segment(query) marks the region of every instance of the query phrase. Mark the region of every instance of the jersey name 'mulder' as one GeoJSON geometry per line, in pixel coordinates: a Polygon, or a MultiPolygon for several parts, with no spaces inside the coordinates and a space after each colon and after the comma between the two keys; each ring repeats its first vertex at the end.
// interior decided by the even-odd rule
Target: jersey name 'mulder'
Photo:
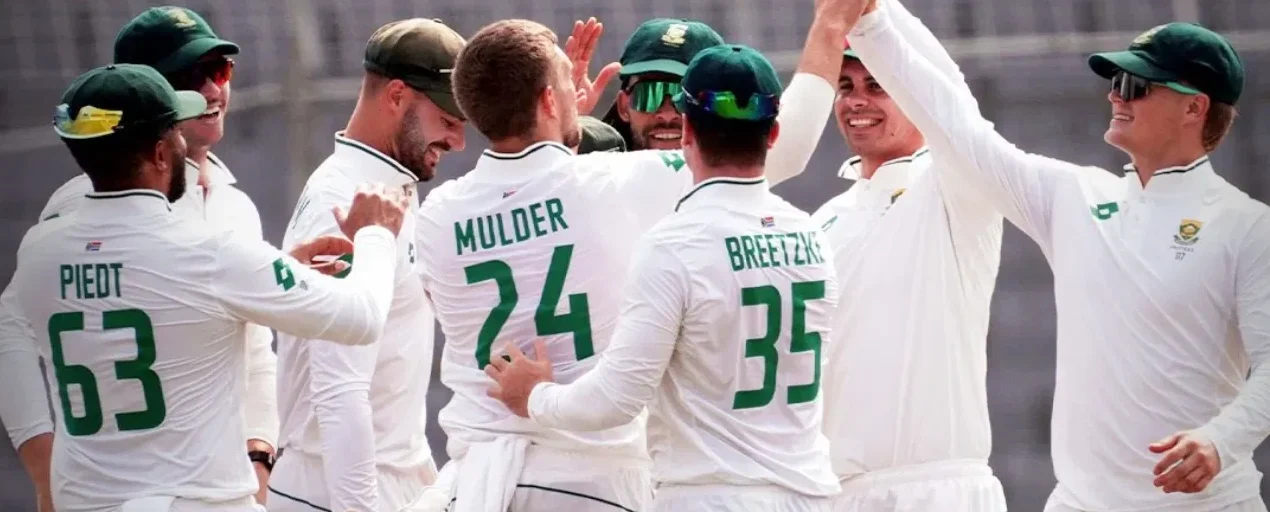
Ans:
{"type": "Polygon", "coordinates": [[[544,201],[513,209],[506,213],[501,212],[468,219],[454,224],[457,254],[474,253],[478,251],[507,246],[570,228],[564,218],[564,210],[562,202],[557,197],[544,201]]]}
{"type": "Polygon", "coordinates": [[[815,232],[803,232],[801,233],[775,233],[747,235],[736,237],[727,237],[724,242],[733,270],[738,271],[747,269],[810,265],[824,263],[815,232]]]}
{"type": "Polygon", "coordinates": [[[112,297],[121,297],[120,271],[123,267],[123,263],[87,263],[83,264],[63,264],[59,266],[59,273],[61,292],[61,299],[68,299],[68,286],[73,286],[73,294],[75,299],[90,299],[112,297]]]}

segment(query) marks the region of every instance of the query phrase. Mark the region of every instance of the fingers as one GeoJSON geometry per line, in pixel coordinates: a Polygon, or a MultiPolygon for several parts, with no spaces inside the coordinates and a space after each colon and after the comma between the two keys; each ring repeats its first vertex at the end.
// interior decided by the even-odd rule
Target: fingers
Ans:
{"type": "MultiPolygon", "coordinates": [[[[1186,445],[1181,445],[1175,447],[1166,453],[1164,457],[1158,462],[1154,468],[1153,473],[1158,476],[1163,474],[1176,464],[1187,456],[1193,448],[1186,445]]],[[[1157,482],[1160,480],[1157,477],[1157,482]]]]}
{"type": "MultiPolygon", "coordinates": [[[[1201,466],[1202,462],[1202,457],[1189,457],[1185,454],[1178,460],[1183,461],[1155,478],[1154,483],[1155,487],[1163,487],[1167,490],[1170,487],[1175,485],[1179,482],[1192,471],[1201,466]]],[[[1181,451],[1180,448],[1174,451],[1181,451]]]]}
{"type": "Polygon", "coordinates": [[[510,361],[506,360],[502,357],[495,355],[491,355],[490,361],[485,370],[487,374],[493,376],[490,372],[492,367],[494,371],[500,373],[506,370],[510,363],[510,361]]]}
{"type": "Polygon", "coordinates": [[[614,62],[607,65],[600,71],[595,80],[593,85],[593,89],[602,93],[605,89],[610,81],[619,75],[621,67],[620,62],[614,62]]]}
{"type": "MultiPolygon", "coordinates": [[[[1182,433],[1179,432],[1171,435],[1154,443],[1149,446],[1150,451],[1154,453],[1162,453],[1174,447],[1182,437],[1182,433]]],[[[1159,472],[1157,469],[1157,475],[1159,472]]]]}
{"type": "Polygon", "coordinates": [[[493,386],[488,388],[486,392],[487,396],[503,402],[503,395],[501,387],[497,386],[493,386]]]}
{"type": "Polygon", "coordinates": [[[1195,492],[1193,493],[1203,492],[1211,482],[1215,476],[1215,473],[1207,473],[1202,475],[1198,482],[1193,485],[1192,489],[1187,492],[1195,492]]]}
{"type": "Polygon", "coordinates": [[[595,49],[598,44],[599,38],[603,30],[603,25],[597,21],[594,17],[588,19],[586,26],[587,28],[585,33],[586,38],[581,46],[583,61],[589,63],[593,56],[595,49]]]}
{"type": "Polygon", "coordinates": [[[309,267],[324,275],[333,276],[340,274],[349,268],[349,264],[339,259],[321,263],[309,265],[309,267]]]}
{"type": "Polygon", "coordinates": [[[534,361],[547,361],[547,349],[545,340],[541,339],[537,339],[533,341],[534,355],[534,361]]]}
{"type": "Polygon", "coordinates": [[[521,349],[514,343],[510,343],[512,344],[508,344],[508,353],[511,357],[513,362],[520,360],[528,359],[521,349]]]}

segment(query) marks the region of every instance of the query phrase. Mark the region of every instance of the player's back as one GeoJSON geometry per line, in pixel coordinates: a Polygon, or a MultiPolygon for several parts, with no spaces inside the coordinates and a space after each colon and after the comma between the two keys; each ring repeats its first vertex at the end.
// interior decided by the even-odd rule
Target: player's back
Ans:
{"type": "Polygon", "coordinates": [[[244,385],[245,325],[228,317],[213,296],[217,249],[229,235],[171,213],[167,199],[155,192],[134,191],[110,194],[91,194],[78,211],[37,224],[24,239],[14,280],[22,309],[37,336],[40,353],[50,362],[49,383],[60,428],[53,456],[53,492],[59,511],[109,511],[131,498],[160,495],[219,501],[249,496],[256,488],[253,471],[243,453],[242,389],[244,385]]]}
{"type": "Polygon", "coordinates": [[[592,368],[610,339],[620,307],[619,293],[637,238],[658,220],[670,213],[689,180],[676,153],[647,152],[577,156],[557,143],[539,143],[517,154],[484,153],[473,171],[432,191],[421,208],[418,229],[420,270],[446,339],[441,366],[441,381],[456,393],[438,418],[447,433],[451,458],[462,457],[471,443],[488,441],[499,435],[519,434],[538,444],[558,449],[600,451],[643,457],[646,451],[642,418],[622,427],[595,432],[569,432],[546,429],[515,415],[485,393],[492,382],[482,371],[491,356],[503,353],[507,342],[519,342],[525,351],[536,337],[546,339],[557,382],[571,382],[592,368]]]}
{"type": "Polygon", "coordinates": [[[822,418],[821,361],[829,345],[829,329],[837,301],[837,286],[829,252],[810,216],[769,192],[766,179],[718,178],[701,182],[683,199],[677,213],[651,230],[644,243],[661,245],[682,264],[687,296],[678,342],[649,417],[649,438],[656,478],[662,485],[773,485],[811,496],[830,496],[838,491],[838,482],[831,470],[827,440],[820,432],[822,418]]]}

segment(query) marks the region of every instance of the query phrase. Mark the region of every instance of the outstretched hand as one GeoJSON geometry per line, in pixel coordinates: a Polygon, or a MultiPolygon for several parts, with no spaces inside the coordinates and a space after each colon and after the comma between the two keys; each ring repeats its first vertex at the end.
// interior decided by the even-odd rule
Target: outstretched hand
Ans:
{"type": "Polygon", "coordinates": [[[620,63],[614,62],[605,65],[593,81],[588,75],[590,62],[603,32],[603,24],[592,17],[585,22],[580,20],[576,21],[572,33],[566,41],[564,50],[573,65],[572,77],[577,93],[579,115],[589,115],[594,109],[609,82],[618,75],[621,67],[620,63]]]}

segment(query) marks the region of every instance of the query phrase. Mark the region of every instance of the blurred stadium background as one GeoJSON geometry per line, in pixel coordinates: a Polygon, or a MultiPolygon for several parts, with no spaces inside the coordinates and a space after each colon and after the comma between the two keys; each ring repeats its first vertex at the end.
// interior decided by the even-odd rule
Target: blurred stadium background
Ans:
{"type": "MultiPolygon", "coordinates": [[[[258,204],[268,240],[278,243],[306,175],[332,150],[331,134],[344,126],[358,89],[362,47],[374,28],[391,20],[416,16],[442,19],[467,37],[492,20],[517,16],[541,21],[565,35],[577,17],[597,16],[607,27],[596,61],[615,61],[626,38],[640,22],[653,17],[688,17],[708,21],[728,39],[764,50],[784,73],[792,73],[812,12],[812,0],[427,0],[197,0],[173,2],[200,11],[222,36],[241,45],[225,139],[214,150],[235,171],[240,185],[258,204]]],[[[1125,158],[1100,140],[1109,116],[1104,83],[1088,71],[1084,56],[1092,51],[1122,48],[1142,30],[1173,20],[1196,21],[1228,35],[1247,63],[1248,78],[1235,131],[1213,157],[1220,174],[1262,201],[1269,199],[1270,117],[1270,2],[1263,0],[905,0],[953,52],[965,70],[985,112],[1003,134],[1025,149],[1085,164],[1119,170],[1125,158]]],[[[154,4],[140,0],[2,0],[0,8],[0,149],[4,178],[0,193],[0,278],[10,276],[21,235],[35,220],[51,191],[78,172],[49,127],[52,110],[68,82],[84,70],[110,62],[115,32],[133,16],[154,4]]],[[[1054,315],[1051,272],[1036,247],[1009,227],[993,309],[988,382],[994,438],[992,466],[1004,484],[1011,510],[1039,512],[1054,483],[1049,454],[1049,421],[1054,375],[1054,315]]],[[[831,120],[807,174],[774,190],[809,212],[849,185],[834,174],[849,153],[831,120]]],[[[25,475],[7,443],[0,456],[0,512],[35,510],[25,475]]],[[[444,157],[440,180],[468,171],[484,144],[473,131],[466,151],[444,157]]],[[[434,370],[430,417],[450,399],[434,370]]],[[[443,436],[433,421],[430,439],[439,463],[445,461],[443,436]]],[[[1258,458],[1263,471],[1270,467],[1270,449],[1263,447],[1258,458]]]]}

